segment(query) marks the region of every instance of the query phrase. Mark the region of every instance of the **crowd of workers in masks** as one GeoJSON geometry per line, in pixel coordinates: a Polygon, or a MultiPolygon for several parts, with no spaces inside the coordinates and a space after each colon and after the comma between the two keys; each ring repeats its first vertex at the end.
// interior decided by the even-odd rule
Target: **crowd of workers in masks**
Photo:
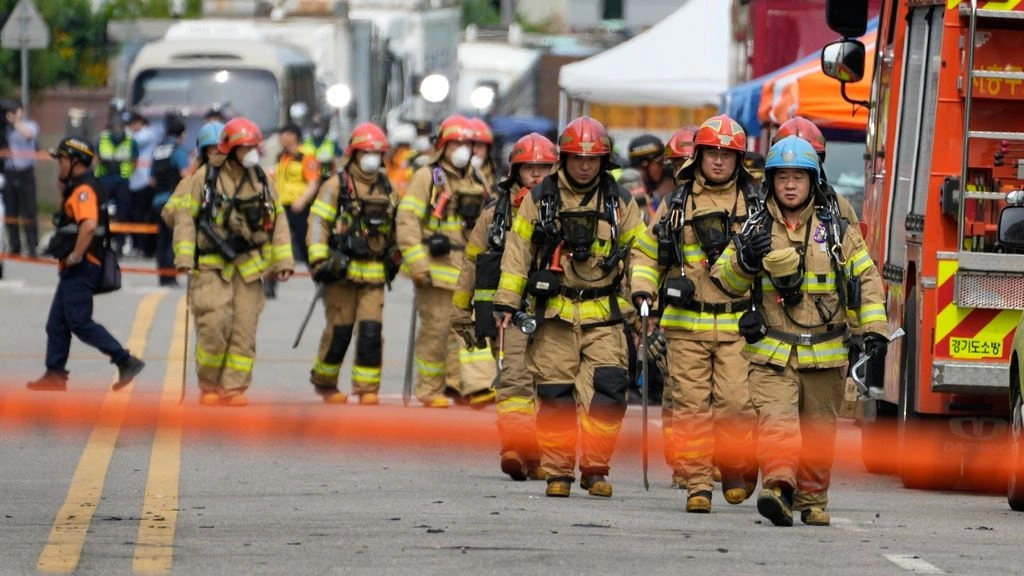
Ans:
{"type": "Polygon", "coordinates": [[[610,464],[629,400],[643,393],[661,405],[666,460],[689,513],[711,513],[716,481],[729,505],[755,497],[758,511],[775,525],[792,525],[795,510],[806,525],[829,525],[828,496],[838,413],[851,349],[881,360],[889,343],[880,277],[866,249],[851,206],[829,188],[823,170],[825,141],[813,123],[798,117],[780,126],[766,156],[750,154],[742,127],[724,114],[675,132],[667,142],[643,135],[629,142],[628,169],[613,161],[611,140],[600,121],[577,117],[552,141],[538,133],[527,134],[513,145],[501,174],[492,159],[493,135],[484,121],[455,115],[441,121],[429,149],[400,155],[405,164],[394,166],[396,139],[411,150],[415,137],[391,134],[371,123],[356,125],[343,149],[305,145],[301,128],[288,125],[279,134],[282,150],[272,179],[261,167],[262,131],[245,117],[205,124],[199,132],[195,163],[171,162],[180,171],[160,214],[172,248],[171,267],[188,279],[196,332],[195,359],[200,405],[244,407],[254,368],[257,321],[275,282],[288,281],[299,263],[307,263],[327,320],[308,373],[312,391],[329,404],[379,404],[385,292],[400,274],[413,280],[415,300],[406,397],[429,409],[496,406],[500,469],[514,480],[544,479],[547,497],[568,497],[575,482],[592,497],[611,498],[610,464]],[[348,379],[340,371],[350,348],[354,348],[348,379]],[[637,367],[637,350],[647,359],[646,371],[637,367]]]}

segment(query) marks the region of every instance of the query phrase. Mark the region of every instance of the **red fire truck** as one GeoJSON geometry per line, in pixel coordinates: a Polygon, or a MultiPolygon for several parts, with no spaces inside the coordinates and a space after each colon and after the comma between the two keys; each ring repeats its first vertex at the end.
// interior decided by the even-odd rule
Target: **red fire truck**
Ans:
{"type": "MultiPolygon", "coordinates": [[[[906,338],[890,347],[885,363],[868,371],[868,383],[881,392],[864,406],[862,455],[868,470],[881,471],[891,466],[908,488],[979,487],[989,489],[1004,482],[1008,471],[1018,472],[1019,463],[1010,464],[1006,447],[1009,407],[1018,403],[1020,385],[1011,386],[1010,348],[1024,307],[1024,228],[1021,224],[1024,174],[1024,0],[886,0],[882,3],[871,99],[868,123],[864,212],[869,248],[884,277],[890,326],[905,328],[906,338]]],[[[868,0],[829,0],[826,8],[827,22],[844,40],[827,45],[822,53],[822,70],[840,81],[856,81],[864,75],[864,46],[847,38],[862,34],[867,15],[868,0]]]]}

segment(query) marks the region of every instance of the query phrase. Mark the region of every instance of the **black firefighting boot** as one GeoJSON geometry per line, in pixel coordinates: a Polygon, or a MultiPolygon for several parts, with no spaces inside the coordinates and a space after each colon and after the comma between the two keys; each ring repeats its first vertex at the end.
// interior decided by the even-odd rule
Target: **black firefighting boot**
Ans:
{"type": "Polygon", "coordinates": [[[685,508],[687,513],[710,513],[712,506],[712,491],[701,490],[693,492],[688,495],[685,508]]]}
{"type": "Polygon", "coordinates": [[[762,489],[757,499],[757,507],[759,514],[768,519],[776,526],[793,526],[792,505],[792,488],[785,485],[774,485],[762,489]]]}
{"type": "Polygon", "coordinates": [[[569,497],[572,483],[574,479],[571,477],[550,477],[547,480],[546,495],[548,497],[569,497]]]}
{"type": "Polygon", "coordinates": [[[26,384],[27,389],[37,391],[66,391],[68,376],[68,372],[64,371],[46,370],[44,374],[39,378],[26,384]]]}
{"type": "Polygon", "coordinates": [[[580,484],[581,488],[586,489],[590,495],[608,498],[612,496],[613,491],[612,486],[606,479],[604,475],[600,474],[592,474],[588,475],[583,475],[580,480],[580,484]]]}
{"type": "Polygon", "coordinates": [[[517,452],[510,450],[506,450],[501,455],[501,470],[510,476],[514,481],[524,481],[528,479],[529,472],[526,464],[522,458],[517,452]]]}
{"type": "Polygon", "coordinates": [[[117,365],[118,369],[118,380],[112,386],[112,390],[119,390],[129,385],[138,374],[142,371],[145,366],[145,362],[138,358],[130,355],[129,357],[117,365]]]}
{"type": "Polygon", "coordinates": [[[821,507],[812,507],[801,511],[801,521],[805,524],[815,526],[830,526],[830,516],[828,512],[821,507]]]}

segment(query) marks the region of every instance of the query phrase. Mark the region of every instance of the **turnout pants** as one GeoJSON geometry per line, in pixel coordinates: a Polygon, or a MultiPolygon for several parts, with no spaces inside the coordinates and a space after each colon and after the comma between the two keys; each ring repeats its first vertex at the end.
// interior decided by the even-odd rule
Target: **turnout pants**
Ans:
{"type": "Polygon", "coordinates": [[[542,470],[550,478],[573,478],[577,447],[577,426],[582,430],[580,441],[581,455],[579,468],[583,475],[608,474],[610,461],[626,410],[626,390],[628,383],[626,366],[628,355],[624,333],[619,325],[583,328],[577,323],[571,324],[553,319],[543,322],[528,347],[528,367],[536,379],[539,404],[536,423],[542,470]]]}
{"type": "Polygon", "coordinates": [[[540,458],[536,434],[536,390],[533,376],[527,368],[526,353],[529,338],[516,327],[511,326],[505,330],[503,369],[500,373],[496,390],[497,425],[501,444],[501,452],[514,451],[529,463],[539,462],[540,458]]]}
{"type": "Polygon", "coordinates": [[[801,510],[813,507],[826,507],[828,502],[827,494],[834,457],[836,429],[836,419],[843,397],[845,367],[799,371],[788,365],[782,372],[767,366],[750,364],[749,381],[751,398],[758,417],[758,445],[765,487],[784,484],[794,488],[794,509],[801,510]]]}
{"type": "Polygon", "coordinates": [[[745,341],[699,341],[672,337],[669,341],[668,358],[671,384],[672,450],[690,494],[700,491],[714,491],[713,474],[716,462],[723,473],[723,478],[738,482],[755,474],[757,468],[753,436],[756,419],[747,385],[748,363],[740,354],[745,341]]]}
{"type": "Polygon", "coordinates": [[[243,394],[251,383],[255,352],[255,342],[258,318],[264,307],[265,299],[260,280],[246,284],[237,272],[229,279],[224,279],[219,270],[200,270],[192,280],[192,309],[196,325],[196,343],[195,354],[199,386],[202,392],[216,392],[224,396],[243,394]]]}
{"type": "Polygon", "coordinates": [[[495,359],[489,348],[469,350],[452,327],[450,313],[453,291],[431,286],[416,287],[419,322],[414,351],[417,373],[416,398],[424,403],[442,395],[446,385],[465,396],[487,389],[493,385],[496,375],[495,359]]]}
{"type": "Polygon", "coordinates": [[[72,334],[85,343],[99,350],[110,358],[112,363],[119,364],[128,359],[129,354],[105,328],[93,320],[93,290],[98,283],[101,273],[101,267],[87,261],[83,261],[62,271],[51,306],[46,326],[47,339],[46,358],[46,368],[51,371],[64,372],[69,355],[72,334]]]}
{"type": "Polygon", "coordinates": [[[356,334],[356,354],[352,369],[352,390],[354,394],[376,393],[380,388],[382,357],[382,320],[384,300],[384,286],[344,283],[324,285],[323,298],[326,321],[326,326],[321,338],[317,359],[313,367],[313,378],[318,389],[337,390],[340,370],[352,338],[356,334]]]}

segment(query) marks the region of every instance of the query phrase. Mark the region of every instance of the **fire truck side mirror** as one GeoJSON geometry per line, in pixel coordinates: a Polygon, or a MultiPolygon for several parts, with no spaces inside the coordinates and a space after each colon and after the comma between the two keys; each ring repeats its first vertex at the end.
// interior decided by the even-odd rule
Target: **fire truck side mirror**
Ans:
{"type": "Polygon", "coordinates": [[[869,4],[867,0],[826,0],[826,24],[835,32],[845,37],[857,37],[865,34],[867,26],[869,4]]]}
{"type": "Polygon", "coordinates": [[[858,82],[863,78],[865,66],[865,47],[863,43],[857,40],[846,39],[828,44],[823,48],[821,58],[821,69],[828,76],[844,83],[858,82]]]}
{"type": "Polygon", "coordinates": [[[1001,211],[998,226],[998,240],[1000,244],[1007,248],[1015,250],[1024,250],[1024,205],[1011,205],[1006,207],[1001,211]]]}

